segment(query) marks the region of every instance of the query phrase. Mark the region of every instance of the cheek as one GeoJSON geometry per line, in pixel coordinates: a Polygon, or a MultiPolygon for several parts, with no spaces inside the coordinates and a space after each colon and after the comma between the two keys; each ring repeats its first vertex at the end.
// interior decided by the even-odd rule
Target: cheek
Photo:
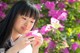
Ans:
{"type": "Polygon", "coordinates": [[[29,25],[31,26],[31,30],[33,28],[34,24],[29,25]]]}
{"type": "Polygon", "coordinates": [[[27,30],[31,30],[33,28],[34,24],[29,24],[27,28],[29,29],[27,30]]]}
{"type": "Polygon", "coordinates": [[[22,27],[21,26],[23,25],[23,22],[18,20],[17,20],[14,25],[14,27],[18,29],[22,27]]]}
{"type": "Polygon", "coordinates": [[[14,26],[14,27],[17,31],[20,27],[20,24],[19,23],[15,23],[14,26]]]}

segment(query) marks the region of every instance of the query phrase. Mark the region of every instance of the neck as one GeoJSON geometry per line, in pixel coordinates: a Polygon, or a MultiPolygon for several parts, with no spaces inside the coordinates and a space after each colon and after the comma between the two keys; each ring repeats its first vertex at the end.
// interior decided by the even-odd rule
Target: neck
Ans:
{"type": "Polygon", "coordinates": [[[12,40],[14,41],[20,36],[18,32],[16,32],[13,28],[11,35],[12,40]]]}

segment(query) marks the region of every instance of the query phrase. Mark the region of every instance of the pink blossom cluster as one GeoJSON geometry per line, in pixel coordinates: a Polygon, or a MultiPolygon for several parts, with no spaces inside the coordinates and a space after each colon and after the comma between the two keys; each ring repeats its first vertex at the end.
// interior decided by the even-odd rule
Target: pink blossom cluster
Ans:
{"type": "Polygon", "coordinates": [[[34,31],[30,31],[30,32],[25,35],[27,36],[35,36],[33,37],[38,36],[39,36],[38,30],[32,30],[34,31]]]}
{"type": "Polygon", "coordinates": [[[5,10],[9,7],[8,6],[6,3],[2,2],[0,2],[0,19],[5,19],[3,18],[7,15],[5,15],[4,10],[5,10]]]}

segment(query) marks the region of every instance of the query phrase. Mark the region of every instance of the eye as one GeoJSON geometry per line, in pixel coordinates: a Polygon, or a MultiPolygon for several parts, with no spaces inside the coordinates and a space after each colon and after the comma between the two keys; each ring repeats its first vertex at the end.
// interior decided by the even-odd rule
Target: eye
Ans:
{"type": "Polygon", "coordinates": [[[31,23],[34,23],[32,20],[31,23]]]}
{"type": "Polygon", "coordinates": [[[26,19],[27,18],[22,17],[25,21],[26,19]]]}

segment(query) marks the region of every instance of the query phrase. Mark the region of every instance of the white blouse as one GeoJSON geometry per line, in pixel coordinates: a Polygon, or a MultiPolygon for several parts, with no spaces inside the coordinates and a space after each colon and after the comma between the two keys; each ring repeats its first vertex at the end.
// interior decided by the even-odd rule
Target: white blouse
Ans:
{"type": "Polygon", "coordinates": [[[32,53],[32,49],[31,45],[27,45],[25,48],[18,52],[21,53],[32,53]]]}

